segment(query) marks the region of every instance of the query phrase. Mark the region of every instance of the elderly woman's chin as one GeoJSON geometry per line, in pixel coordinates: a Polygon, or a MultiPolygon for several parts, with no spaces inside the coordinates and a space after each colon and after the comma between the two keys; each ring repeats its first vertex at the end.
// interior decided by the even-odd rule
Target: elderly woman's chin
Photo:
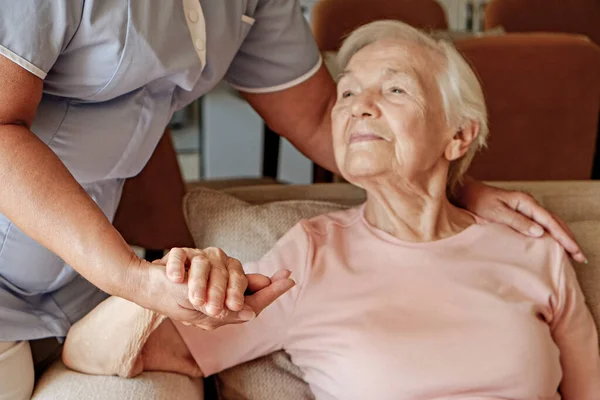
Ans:
{"type": "Polygon", "coordinates": [[[373,152],[366,152],[357,152],[346,155],[342,161],[338,165],[343,177],[349,182],[354,184],[360,186],[372,178],[391,172],[391,167],[389,159],[373,152]]]}

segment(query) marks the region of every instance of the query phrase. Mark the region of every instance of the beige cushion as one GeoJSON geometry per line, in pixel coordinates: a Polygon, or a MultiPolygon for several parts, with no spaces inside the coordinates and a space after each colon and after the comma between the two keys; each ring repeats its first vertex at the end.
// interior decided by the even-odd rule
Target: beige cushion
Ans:
{"type": "Polygon", "coordinates": [[[584,253],[588,257],[589,265],[573,263],[574,267],[577,274],[578,280],[586,297],[586,301],[595,320],[597,326],[600,330],[600,221],[582,221],[569,223],[569,226],[575,235],[584,253]]]}
{"type": "Polygon", "coordinates": [[[262,205],[252,205],[222,192],[202,188],[198,188],[186,195],[184,202],[184,210],[196,247],[201,248],[213,246],[223,249],[227,254],[244,262],[257,260],[268,251],[281,236],[285,233],[299,220],[317,215],[342,209],[344,206],[332,203],[308,200],[300,201],[291,200],[269,203],[262,205]]]}
{"type": "Polygon", "coordinates": [[[298,400],[315,399],[309,387],[302,378],[304,374],[296,365],[292,363],[288,354],[283,351],[279,351],[265,357],[260,358],[222,372],[215,379],[219,398],[227,400],[252,400],[275,399],[298,400]]]}
{"type": "MultiPolygon", "coordinates": [[[[273,246],[277,239],[299,220],[361,203],[366,198],[363,190],[347,184],[323,184],[304,186],[275,186],[230,188],[221,193],[203,189],[197,189],[187,194],[184,203],[184,212],[197,247],[217,246],[223,248],[227,253],[244,261],[257,259],[273,246]]],[[[600,182],[580,182],[512,182],[494,183],[494,185],[508,189],[529,192],[546,207],[566,220],[573,231],[590,261],[589,265],[574,265],[596,323],[600,320],[600,198],[600,182]]],[[[285,353],[280,352],[233,368],[218,374],[217,383],[221,398],[229,400],[277,398],[293,399],[308,399],[313,397],[307,386],[301,379],[301,371],[291,363],[285,353]]]]}
{"type": "Polygon", "coordinates": [[[203,400],[203,379],[192,379],[183,375],[159,372],[146,372],[132,379],[127,379],[114,376],[101,376],[87,375],[69,370],[62,362],[58,361],[47,370],[37,384],[32,400],[112,400],[116,399],[123,400],[143,400],[152,399],[157,400],[188,399],[203,400]]]}

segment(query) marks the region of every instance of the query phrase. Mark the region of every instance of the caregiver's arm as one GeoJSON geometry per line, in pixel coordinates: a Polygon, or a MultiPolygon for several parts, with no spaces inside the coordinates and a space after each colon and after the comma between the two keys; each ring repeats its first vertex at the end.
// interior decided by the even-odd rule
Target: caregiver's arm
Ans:
{"type": "Polygon", "coordinates": [[[331,131],[331,111],[336,99],[336,89],[335,84],[326,68],[323,64],[315,75],[302,83],[284,90],[267,93],[255,93],[241,92],[242,95],[261,116],[270,128],[287,139],[300,151],[316,163],[335,173],[339,173],[333,155],[331,131]]]}
{"type": "Polygon", "coordinates": [[[110,224],[101,211],[75,180],[57,156],[36,136],[30,131],[42,93],[43,81],[6,58],[0,56],[0,180],[3,186],[0,198],[0,212],[32,238],[60,256],[93,283],[105,291],[120,295],[121,282],[127,281],[127,267],[134,256],[132,251],[110,224]]]}
{"type": "Polygon", "coordinates": [[[0,194],[0,212],[28,235],[59,256],[92,283],[108,293],[120,296],[146,307],[181,320],[195,321],[203,315],[193,310],[187,299],[187,285],[175,285],[166,279],[163,267],[153,266],[139,259],[93,201],[76,181],[58,157],[30,129],[42,95],[43,80],[0,55],[0,180],[2,187],[0,194]]]}

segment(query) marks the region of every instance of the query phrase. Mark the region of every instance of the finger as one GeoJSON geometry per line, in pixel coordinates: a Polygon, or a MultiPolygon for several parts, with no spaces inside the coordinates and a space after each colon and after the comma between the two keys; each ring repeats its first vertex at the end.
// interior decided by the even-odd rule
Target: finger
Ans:
{"type": "Polygon", "coordinates": [[[218,316],[223,310],[226,292],[228,284],[228,273],[226,268],[222,261],[218,258],[210,257],[211,268],[208,286],[208,296],[206,310],[208,315],[214,317],[218,316]]]}
{"type": "Polygon", "coordinates": [[[286,269],[285,269],[277,271],[271,278],[271,281],[277,281],[277,280],[289,278],[291,275],[291,271],[286,269]]]}
{"type": "Polygon", "coordinates": [[[244,302],[244,294],[248,285],[248,281],[241,264],[236,258],[229,258],[227,262],[227,270],[229,275],[228,280],[225,304],[230,311],[239,311],[242,309],[244,302]]]}
{"type": "MultiPolygon", "coordinates": [[[[244,306],[239,312],[235,312],[225,309],[218,317],[222,324],[241,323],[249,321],[253,319],[268,306],[294,286],[295,282],[287,277],[292,273],[288,270],[283,270],[277,272],[270,281],[274,282],[273,283],[261,289],[251,296],[247,296],[244,306]]],[[[270,279],[260,274],[249,274],[249,280],[251,283],[256,276],[261,284],[270,279]]]]}
{"type": "MultiPolygon", "coordinates": [[[[518,212],[528,217],[531,223],[539,226],[543,229],[549,229],[549,224],[554,223],[550,212],[541,206],[534,198],[529,195],[523,194],[519,194],[516,202],[513,208],[518,212]]],[[[529,235],[532,236],[541,236],[540,232],[536,227],[535,230],[530,230],[529,235]]]]}
{"type": "Polygon", "coordinates": [[[248,284],[247,295],[255,293],[270,285],[273,280],[277,280],[287,278],[291,275],[291,271],[287,270],[280,270],[271,277],[273,278],[269,278],[261,274],[247,274],[248,284]]]}
{"type": "Polygon", "coordinates": [[[159,259],[157,259],[151,262],[152,264],[159,265],[166,265],[166,263],[170,255],[171,251],[166,252],[163,257],[159,259]]]}
{"type": "Polygon", "coordinates": [[[253,311],[258,315],[268,306],[289,290],[295,285],[295,281],[285,278],[276,281],[267,287],[246,298],[246,305],[250,306],[253,311]]]}
{"type": "Polygon", "coordinates": [[[246,275],[248,282],[248,286],[246,292],[250,294],[254,293],[270,285],[271,283],[271,279],[261,274],[248,274],[246,275]]]}
{"type": "Polygon", "coordinates": [[[528,212],[532,207],[526,207],[526,202],[537,204],[537,202],[529,195],[519,192],[506,192],[505,197],[500,199],[501,203],[496,208],[493,214],[494,216],[493,221],[499,223],[506,225],[519,232],[528,236],[539,237],[543,235],[544,231],[543,227],[538,224],[534,221],[532,215],[528,212]]]}
{"type": "MultiPolygon", "coordinates": [[[[169,257],[171,252],[174,249],[171,249],[165,254],[164,255],[161,259],[157,260],[154,261],[156,262],[166,264],[167,261],[169,257]]],[[[186,251],[182,248],[179,248],[179,250],[181,250],[186,251]]]]}
{"type": "Polygon", "coordinates": [[[178,248],[174,248],[162,259],[166,259],[166,270],[167,276],[169,280],[175,283],[181,283],[184,281],[185,269],[185,264],[187,259],[187,255],[184,249],[178,248]]]}
{"type": "Polygon", "coordinates": [[[238,312],[230,312],[230,315],[226,319],[226,323],[241,323],[249,321],[255,318],[257,314],[248,304],[245,304],[242,309],[238,312]]]}
{"type": "Polygon", "coordinates": [[[540,237],[544,234],[544,229],[530,218],[512,209],[506,205],[503,205],[501,211],[495,212],[495,217],[493,221],[502,224],[506,225],[523,235],[535,237],[540,237]]]}
{"type": "MultiPolygon", "coordinates": [[[[226,324],[247,322],[251,320],[265,308],[295,285],[295,282],[289,278],[291,271],[287,270],[280,270],[274,274],[271,279],[261,274],[247,274],[249,284],[248,289],[250,290],[254,284],[257,287],[262,286],[257,291],[254,296],[247,296],[245,304],[240,311],[236,312],[224,309],[208,323],[211,326],[218,326],[226,324]],[[270,283],[276,281],[273,285],[270,283]],[[218,320],[219,322],[213,320],[218,320]]],[[[194,323],[197,326],[207,330],[207,322],[201,319],[201,322],[194,323]]]]}
{"type": "Polygon", "coordinates": [[[569,227],[565,221],[556,214],[552,212],[550,212],[551,217],[556,221],[559,225],[571,239],[575,240],[575,235],[569,227]]]}
{"type": "Polygon", "coordinates": [[[575,260],[581,262],[585,262],[586,260],[574,238],[574,235],[562,220],[552,213],[546,210],[542,207],[533,199],[524,198],[518,206],[518,211],[528,216],[542,226],[554,239],[558,241],[565,250],[572,255],[575,260]]]}
{"type": "Polygon", "coordinates": [[[189,274],[188,283],[188,296],[191,302],[197,310],[204,306],[207,300],[207,290],[210,272],[211,270],[211,265],[208,259],[203,255],[197,255],[192,258],[188,274],[189,274]]]}
{"type": "Polygon", "coordinates": [[[577,247],[576,250],[574,247],[570,252],[568,249],[569,245],[565,243],[565,244],[561,243],[561,244],[574,260],[581,263],[588,263],[588,261],[581,249],[577,244],[576,240],[575,235],[564,220],[563,220],[555,214],[551,213],[553,219],[558,223],[560,227],[568,236],[577,247]]]}

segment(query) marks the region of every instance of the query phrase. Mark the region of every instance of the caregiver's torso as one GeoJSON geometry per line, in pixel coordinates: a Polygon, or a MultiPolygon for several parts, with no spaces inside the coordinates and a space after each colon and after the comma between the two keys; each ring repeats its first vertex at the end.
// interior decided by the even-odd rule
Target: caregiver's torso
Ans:
{"type": "Polygon", "coordinates": [[[32,130],[60,157],[79,182],[84,183],[136,175],[146,163],[173,113],[211,89],[223,78],[233,58],[251,27],[251,21],[241,19],[243,15],[252,15],[259,0],[233,1],[207,0],[166,0],[145,2],[122,0],[102,0],[76,1],[65,1],[65,8],[48,10],[53,20],[70,19],[67,31],[56,27],[57,45],[61,46],[60,54],[45,78],[44,93],[32,130]]]}
{"type": "MultiPolygon", "coordinates": [[[[204,94],[224,78],[237,89],[248,92],[270,92],[293,86],[311,77],[320,68],[320,55],[310,29],[296,1],[246,0],[51,0],[2,1],[0,16],[0,54],[44,81],[43,96],[31,130],[54,151],[111,221],[118,206],[124,179],[140,172],[151,155],[174,111],[204,94]]],[[[79,275],[60,258],[30,238],[2,214],[0,215],[0,341],[29,340],[53,336],[64,336],[73,322],[78,320],[106,296],[79,275]]]]}

